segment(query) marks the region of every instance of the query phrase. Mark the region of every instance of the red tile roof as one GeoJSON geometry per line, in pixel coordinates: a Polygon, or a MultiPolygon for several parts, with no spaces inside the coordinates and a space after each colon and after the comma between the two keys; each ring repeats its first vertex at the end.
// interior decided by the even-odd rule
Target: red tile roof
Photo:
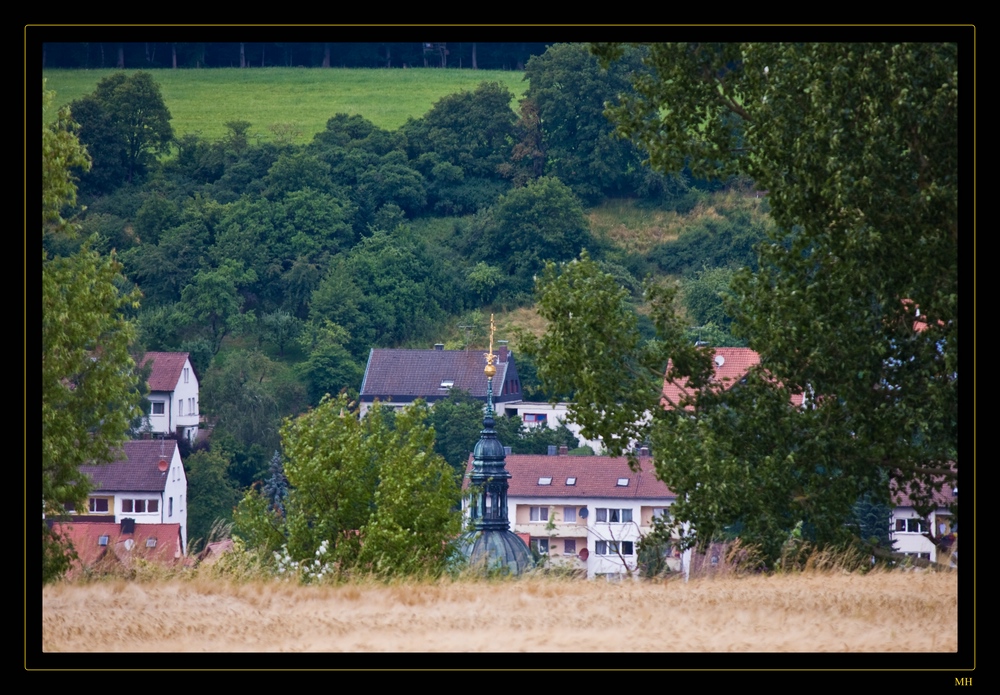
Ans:
{"type": "MultiPolygon", "coordinates": [[[[932,500],[940,507],[947,507],[955,503],[957,499],[956,488],[949,484],[945,484],[940,491],[934,491],[932,495],[932,500]]],[[[909,507],[914,505],[909,495],[906,491],[892,490],[892,502],[897,506],[904,506],[909,507]]]]}
{"type": "MultiPolygon", "coordinates": [[[[483,350],[457,351],[429,349],[421,350],[371,349],[360,393],[361,400],[366,400],[395,398],[409,400],[417,398],[442,398],[448,396],[448,388],[441,388],[442,382],[449,381],[454,382],[452,388],[469,392],[473,397],[485,398],[487,385],[484,369],[486,365],[483,350]]],[[[496,363],[497,372],[494,378],[494,398],[499,400],[510,367],[514,362],[508,352],[508,361],[496,363]]]]}
{"type": "Polygon", "coordinates": [[[126,562],[132,558],[142,558],[146,560],[169,564],[182,559],[180,529],[179,523],[157,524],[134,524],[134,532],[129,534],[122,533],[120,523],[108,522],[73,521],[53,524],[53,529],[69,537],[80,560],[73,563],[75,569],[93,565],[104,558],[110,550],[116,560],[126,562]],[[105,545],[101,545],[100,539],[103,535],[109,537],[105,545]],[[150,540],[154,541],[152,547],[147,544],[150,540]],[[125,542],[131,540],[131,545],[125,542]]]}
{"type": "Polygon", "coordinates": [[[126,491],[163,492],[168,478],[169,467],[177,444],[174,440],[139,440],[125,442],[117,460],[107,465],[93,466],[81,466],[80,471],[89,475],[92,479],[95,492],[110,491],[126,491]],[[164,459],[168,466],[167,471],[160,472],[158,463],[164,459]]]}
{"type": "MultiPolygon", "coordinates": [[[[714,349],[714,373],[712,383],[725,390],[730,388],[741,380],[750,370],[760,362],[760,355],[750,348],[732,347],[719,347],[714,349]]],[[[674,382],[664,381],[662,404],[669,410],[683,397],[690,394],[686,388],[687,379],[683,378],[674,382]]],[[[803,394],[793,394],[791,398],[792,404],[797,407],[803,404],[803,394]]]]}
{"type": "Polygon", "coordinates": [[[152,370],[149,377],[148,383],[150,391],[174,391],[182,375],[182,370],[189,357],[189,352],[146,352],[142,361],[143,366],[152,361],[152,370]]]}
{"type": "MultiPolygon", "coordinates": [[[[510,475],[508,495],[520,497],[542,497],[671,499],[677,497],[664,483],[655,477],[651,459],[647,457],[639,458],[643,468],[637,473],[629,469],[627,457],[522,455],[513,454],[506,456],[506,467],[510,475]],[[539,485],[538,480],[544,476],[552,479],[550,485],[539,485]],[[626,486],[617,485],[619,478],[629,480],[626,486]],[[576,477],[575,485],[567,485],[567,479],[576,477]]],[[[471,470],[471,459],[466,472],[471,470]]]]}

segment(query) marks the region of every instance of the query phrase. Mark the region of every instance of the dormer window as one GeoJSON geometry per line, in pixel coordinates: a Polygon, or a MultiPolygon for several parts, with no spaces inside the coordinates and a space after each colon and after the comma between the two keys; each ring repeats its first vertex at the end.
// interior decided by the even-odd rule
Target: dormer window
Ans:
{"type": "Polygon", "coordinates": [[[538,480],[538,485],[544,485],[546,486],[551,485],[552,481],[552,477],[539,477],[538,480]]]}
{"type": "Polygon", "coordinates": [[[617,481],[616,485],[620,487],[627,487],[629,484],[629,478],[618,478],[617,481]]]}
{"type": "Polygon", "coordinates": [[[440,384],[440,389],[449,389],[453,388],[455,383],[454,380],[443,380],[440,384]]]}
{"type": "Polygon", "coordinates": [[[575,486],[577,481],[577,477],[567,477],[566,479],[566,483],[564,483],[568,486],[575,486]]]}

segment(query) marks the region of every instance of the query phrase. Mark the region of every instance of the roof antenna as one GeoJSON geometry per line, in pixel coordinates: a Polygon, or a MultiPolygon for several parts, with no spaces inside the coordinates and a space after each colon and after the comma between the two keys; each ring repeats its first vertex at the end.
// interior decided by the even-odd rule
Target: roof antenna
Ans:
{"type": "Polygon", "coordinates": [[[164,447],[164,438],[163,434],[161,434],[160,441],[161,446],[160,449],[160,457],[163,458],[165,454],[164,447]]]}

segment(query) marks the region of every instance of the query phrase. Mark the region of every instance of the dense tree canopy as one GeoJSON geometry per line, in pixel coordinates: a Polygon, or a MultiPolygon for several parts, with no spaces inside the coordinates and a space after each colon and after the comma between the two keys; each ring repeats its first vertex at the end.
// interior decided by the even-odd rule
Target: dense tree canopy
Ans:
{"type": "MultiPolygon", "coordinates": [[[[643,345],[632,324],[613,297],[585,293],[588,284],[604,282],[583,262],[567,268],[564,280],[551,271],[542,287],[543,312],[552,322],[549,334],[539,355],[541,376],[588,388],[584,420],[593,426],[589,435],[652,437],[658,474],[679,494],[676,518],[693,523],[693,540],[704,541],[735,526],[773,557],[796,524],[821,543],[846,539],[852,507],[862,495],[888,502],[890,490],[907,489],[921,514],[931,511],[931,490],[954,484],[957,476],[958,300],[957,260],[958,128],[957,46],[944,44],[865,45],[833,44],[677,44],[648,46],[650,72],[637,74],[635,88],[612,113],[621,129],[648,150],[653,165],[674,171],[686,162],[697,176],[745,174],[767,191],[776,227],[760,250],[760,270],[740,272],[733,284],[735,328],[763,360],[743,385],[721,393],[706,387],[691,402],[693,414],[658,407],[658,374],[670,357],[669,379],[690,375],[693,388],[708,385],[709,356],[681,340],[668,292],[653,288],[654,318],[661,341],[643,345]],[[806,408],[790,407],[791,393],[806,393],[806,408]],[[646,409],[654,415],[650,427],[633,425],[646,409]],[[607,324],[623,328],[612,336],[607,324]],[[578,353],[590,356],[581,367],[578,353]]],[[[605,46],[599,52],[613,58],[617,48],[605,46]]]]}

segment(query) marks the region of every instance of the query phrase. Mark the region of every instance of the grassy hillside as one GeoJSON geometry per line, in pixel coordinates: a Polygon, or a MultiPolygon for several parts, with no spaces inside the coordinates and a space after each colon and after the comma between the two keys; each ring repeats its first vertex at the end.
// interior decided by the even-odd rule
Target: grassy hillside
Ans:
{"type": "MultiPolygon", "coordinates": [[[[505,85],[520,99],[527,85],[522,72],[474,70],[408,69],[316,69],[294,68],[231,69],[222,68],[207,70],[150,70],[160,86],[177,136],[194,132],[211,140],[219,138],[226,132],[224,123],[233,120],[247,120],[264,141],[273,137],[269,128],[274,124],[290,124],[298,133],[295,142],[305,143],[325,127],[326,121],[336,113],[360,114],[381,128],[396,129],[409,118],[422,116],[440,98],[461,90],[473,90],[481,81],[495,81],[505,85]]],[[[116,71],[110,70],[48,70],[43,73],[48,89],[56,91],[57,106],[68,103],[93,91],[99,81],[116,71]]]]}

